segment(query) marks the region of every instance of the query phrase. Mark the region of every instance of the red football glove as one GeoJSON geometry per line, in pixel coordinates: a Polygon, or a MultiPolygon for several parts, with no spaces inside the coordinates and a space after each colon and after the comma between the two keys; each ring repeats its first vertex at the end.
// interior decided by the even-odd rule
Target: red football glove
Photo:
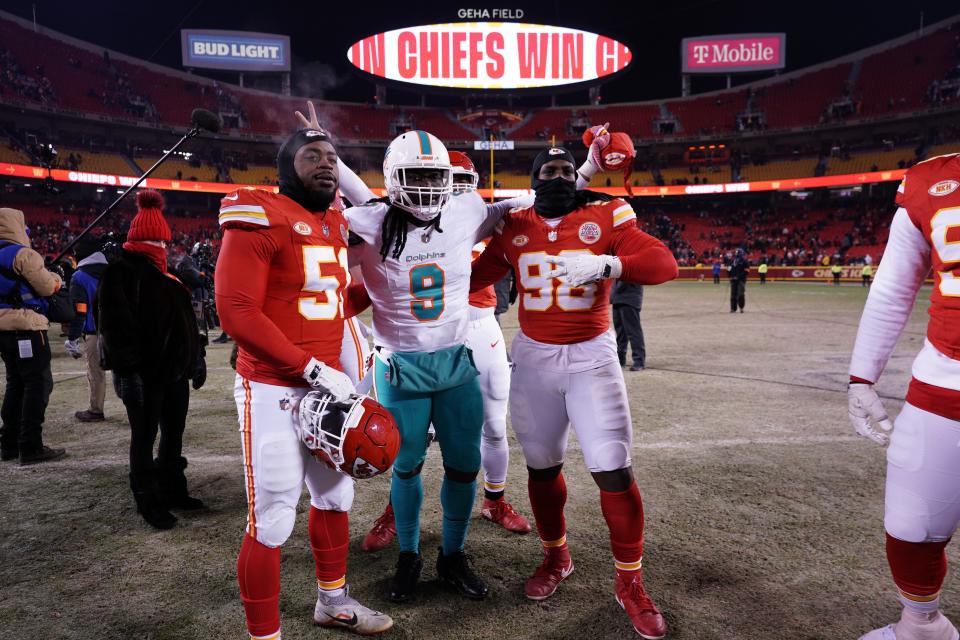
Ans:
{"type": "Polygon", "coordinates": [[[599,168],[603,168],[601,153],[610,144],[609,121],[603,125],[596,125],[585,130],[582,137],[583,142],[588,148],[588,156],[591,162],[599,168]]]}

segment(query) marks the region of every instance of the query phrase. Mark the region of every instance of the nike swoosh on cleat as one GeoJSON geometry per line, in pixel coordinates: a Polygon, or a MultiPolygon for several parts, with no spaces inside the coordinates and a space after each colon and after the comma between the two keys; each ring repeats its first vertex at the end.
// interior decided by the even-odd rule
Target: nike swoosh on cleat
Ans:
{"type": "Polygon", "coordinates": [[[347,626],[355,626],[358,622],[358,615],[354,612],[351,618],[342,618],[338,616],[331,616],[327,614],[331,619],[331,621],[347,626]]]}

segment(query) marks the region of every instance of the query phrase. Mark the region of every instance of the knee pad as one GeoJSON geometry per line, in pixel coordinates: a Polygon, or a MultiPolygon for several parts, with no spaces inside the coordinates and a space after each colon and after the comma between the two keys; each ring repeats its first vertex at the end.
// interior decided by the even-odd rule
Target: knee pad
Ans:
{"type": "Polygon", "coordinates": [[[497,447],[506,442],[506,421],[502,419],[488,420],[484,420],[481,436],[483,442],[491,446],[497,447]]]}
{"type": "Polygon", "coordinates": [[[563,465],[562,464],[543,469],[534,469],[528,466],[528,475],[530,479],[537,481],[551,481],[561,474],[563,465]]]}
{"type": "Polygon", "coordinates": [[[455,469],[444,464],[444,470],[445,476],[451,480],[462,483],[468,484],[475,481],[480,469],[472,471],[463,471],[455,469]]]}
{"type": "Polygon", "coordinates": [[[296,518],[296,511],[295,506],[278,502],[271,505],[261,513],[256,523],[256,540],[265,546],[273,548],[281,546],[289,537],[293,530],[296,518]]]}
{"type": "Polygon", "coordinates": [[[335,471],[336,475],[334,482],[327,482],[308,484],[311,491],[311,505],[320,510],[347,512],[352,508],[355,492],[355,481],[350,476],[335,471]]]}
{"type": "Polygon", "coordinates": [[[421,461],[413,470],[406,472],[394,468],[394,475],[401,479],[410,479],[420,474],[424,463],[421,461]]]}

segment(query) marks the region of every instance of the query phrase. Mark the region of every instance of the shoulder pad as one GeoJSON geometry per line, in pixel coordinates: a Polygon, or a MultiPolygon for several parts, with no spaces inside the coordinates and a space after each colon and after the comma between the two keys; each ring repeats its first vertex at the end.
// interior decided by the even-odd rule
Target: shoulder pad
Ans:
{"type": "Polygon", "coordinates": [[[253,229],[270,227],[270,221],[268,214],[272,194],[259,189],[244,188],[222,197],[219,212],[219,224],[222,229],[240,228],[253,229]]]}
{"type": "Polygon", "coordinates": [[[944,166],[952,161],[960,159],[960,154],[947,154],[928,159],[919,163],[907,170],[898,188],[895,201],[897,205],[910,209],[920,206],[927,201],[928,196],[945,195],[957,188],[957,174],[953,172],[944,172],[944,166]],[[936,189],[950,189],[946,192],[934,193],[936,189]]]}

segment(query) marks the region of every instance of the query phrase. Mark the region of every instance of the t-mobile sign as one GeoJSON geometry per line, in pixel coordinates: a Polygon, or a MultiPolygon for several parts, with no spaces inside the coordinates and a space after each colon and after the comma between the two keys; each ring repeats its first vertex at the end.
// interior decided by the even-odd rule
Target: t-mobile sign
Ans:
{"type": "Polygon", "coordinates": [[[683,39],[681,48],[683,73],[703,73],[720,74],[781,69],[785,67],[785,33],[767,33],[761,34],[719,35],[683,39]]]}

